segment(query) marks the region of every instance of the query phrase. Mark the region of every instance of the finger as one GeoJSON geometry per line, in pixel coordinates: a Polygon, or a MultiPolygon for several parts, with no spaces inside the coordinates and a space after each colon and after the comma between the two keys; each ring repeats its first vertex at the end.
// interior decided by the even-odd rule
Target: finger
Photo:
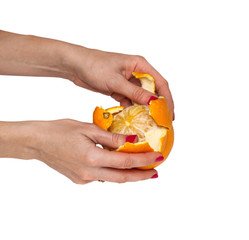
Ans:
{"type": "Polygon", "coordinates": [[[143,88],[132,83],[126,79],[122,77],[120,85],[123,87],[119,87],[114,91],[132,100],[137,103],[142,105],[146,105],[151,97],[156,95],[144,89],[143,88]]]}
{"type": "Polygon", "coordinates": [[[132,105],[131,101],[129,101],[131,100],[122,95],[117,93],[113,93],[112,95],[111,93],[111,97],[115,99],[116,101],[120,102],[120,106],[128,107],[132,105]]]}
{"type": "Polygon", "coordinates": [[[105,149],[97,148],[97,147],[91,152],[90,161],[90,165],[96,167],[105,167],[123,169],[129,169],[139,167],[152,165],[153,164],[164,160],[164,158],[161,153],[157,152],[137,153],[126,153],[114,151],[110,151],[105,149]]]}
{"type": "Polygon", "coordinates": [[[93,131],[89,131],[88,136],[91,140],[93,140],[96,144],[100,144],[115,149],[123,145],[127,142],[134,143],[138,141],[138,137],[135,135],[126,135],[114,133],[112,133],[108,131],[106,131],[96,126],[95,128],[93,131]]]}
{"type": "Polygon", "coordinates": [[[123,98],[120,102],[120,106],[128,107],[133,105],[130,99],[126,98],[123,98]]]}
{"type": "Polygon", "coordinates": [[[136,68],[133,70],[139,72],[144,72],[149,74],[153,76],[155,80],[156,88],[156,90],[160,96],[164,96],[168,103],[173,114],[174,112],[174,104],[172,96],[168,83],[165,78],[163,78],[161,74],[150,64],[143,58],[139,57],[138,56],[136,64],[136,68]]]}
{"type": "Polygon", "coordinates": [[[140,86],[141,88],[141,81],[135,77],[133,75],[129,80],[129,81],[137,86],[140,86]]]}
{"type": "Polygon", "coordinates": [[[121,183],[130,182],[140,181],[158,177],[156,169],[146,170],[133,169],[125,170],[106,168],[95,168],[91,173],[91,177],[95,180],[99,180],[113,182],[121,183]]]}
{"type": "Polygon", "coordinates": [[[50,167],[52,168],[63,175],[70,179],[73,183],[78,184],[87,184],[91,182],[93,181],[82,179],[80,178],[77,173],[74,172],[76,171],[73,171],[67,168],[61,166],[52,162],[42,161],[50,167]]]}

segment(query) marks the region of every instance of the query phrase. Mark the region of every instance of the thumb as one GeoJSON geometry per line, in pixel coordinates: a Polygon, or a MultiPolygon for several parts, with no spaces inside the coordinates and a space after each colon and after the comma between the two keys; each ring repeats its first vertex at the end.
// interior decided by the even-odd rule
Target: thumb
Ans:
{"type": "Polygon", "coordinates": [[[151,98],[151,97],[155,99],[156,96],[152,93],[146,90],[141,87],[134,84],[130,82],[125,79],[126,80],[122,82],[125,83],[120,87],[119,88],[117,92],[139,104],[144,105],[148,104],[150,102],[151,98]]]}
{"type": "Polygon", "coordinates": [[[127,142],[129,142],[134,143],[138,141],[138,139],[137,135],[126,135],[114,133],[109,132],[99,128],[99,131],[95,132],[95,136],[91,138],[93,139],[95,143],[98,143],[104,146],[106,146],[114,149],[119,147],[127,142]]]}

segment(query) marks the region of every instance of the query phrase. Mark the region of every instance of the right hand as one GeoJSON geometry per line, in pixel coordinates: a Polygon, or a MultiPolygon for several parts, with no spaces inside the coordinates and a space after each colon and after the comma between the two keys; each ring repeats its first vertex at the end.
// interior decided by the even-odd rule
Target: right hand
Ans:
{"type": "Polygon", "coordinates": [[[124,182],[144,180],[157,176],[157,172],[155,169],[147,170],[141,170],[134,168],[144,166],[153,164],[158,157],[162,156],[159,152],[141,153],[124,153],[113,151],[109,151],[96,146],[97,143],[112,148],[117,148],[125,143],[127,135],[114,134],[103,130],[93,124],[67,119],[60,120],[39,122],[32,122],[34,131],[33,147],[37,153],[36,158],[42,161],[52,168],[71,179],[74,183],[83,184],[88,183],[92,181],[99,180],[122,183],[124,182]]]}
{"type": "Polygon", "coordinates": [[[130,82],[135,79],[132,76],[132,72],[142,72],[151,74],[155,78],[156,92],[159,96],[164,96],[170,107],[173,114],[174,112],[174,104],[168,83],[156,69],[152,67],[146,59],[140,56],[115,53],[86,48],[74,45],[69,45],[69,48],[62,48],[63,63],[67,63],[66,69],[69,70],[71,76],[70,80],[74,82],[78,86],[110,96],[119,101],[122,106],[129,106],[132,100],[141,105],[146,105],[153,94],[130,82]]]}

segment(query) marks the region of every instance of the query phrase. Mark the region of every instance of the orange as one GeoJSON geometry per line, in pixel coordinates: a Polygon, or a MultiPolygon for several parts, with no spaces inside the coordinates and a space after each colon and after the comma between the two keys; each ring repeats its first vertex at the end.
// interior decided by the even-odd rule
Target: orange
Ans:
{"type": "MultiPolygon", "coordinates": [[[[128,142],[116,149],[116,151],[132,153],[147,152],[156,151],[162,153],[165,161],[172,149],[174,138],[174,132],[172,124],[172,113],[167,102],[166,102],[165,98],[160,96],[158,99],[150,101],[149,105],[139,105],[135,103],[133,105],[126,108],[122,106],[118,107],[109,108],[105,110],[99,107],[96,107],[93,114],[93,123],[105,130],[115,133],[130,135],[138,135],[138,143],[130,143],[128,142]]],[[[144,73],[133,72],[133,75],[140,80],[142,88],[155,93],[155,80],[151,75],[144,73]]],[[[149,166],[141,167],[139,169],[151,169],[156,167],[164,161],[160,161],[149,166]]]]}

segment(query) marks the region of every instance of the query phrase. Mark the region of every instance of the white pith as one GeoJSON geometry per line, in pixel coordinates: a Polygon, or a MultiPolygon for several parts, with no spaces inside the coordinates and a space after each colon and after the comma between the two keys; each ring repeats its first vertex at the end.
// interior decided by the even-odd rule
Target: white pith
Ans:
{"type": "Polygon", "coordinates": [[[135,105],[128,107],[113,116],[113,120],[112,124],[108,130],[108,131],[121,134],[130,135],[138,135],[138,143],[134,144],[139,144],[147,141],[149,145],[156,151],[160,151],[162,147],[161,138],[167,134],[167,129],[164,127],[158,126],[154,119],[150,116],[150,112],[148,106],[142,105],[135,105]]]}

